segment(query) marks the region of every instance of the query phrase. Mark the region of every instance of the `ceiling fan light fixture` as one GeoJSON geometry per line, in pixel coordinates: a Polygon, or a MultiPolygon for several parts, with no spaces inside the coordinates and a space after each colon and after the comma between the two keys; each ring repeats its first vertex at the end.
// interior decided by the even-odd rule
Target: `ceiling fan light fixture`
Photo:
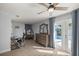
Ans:
{"type": "Polygon", "coordinates": [[[54,10],[54,8],[49,8],[48,10],[49,12],[53,12],[54,10]]]}

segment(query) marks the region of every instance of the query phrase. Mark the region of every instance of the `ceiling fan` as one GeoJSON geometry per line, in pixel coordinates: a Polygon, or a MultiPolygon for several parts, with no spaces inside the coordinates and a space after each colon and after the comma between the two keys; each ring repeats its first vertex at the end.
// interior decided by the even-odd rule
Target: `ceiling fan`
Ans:
{"type": "Polygon", "coordinates": [[[58,7],[56,6],[60,3],[55,3],[51,4],[53,3],[49,3],[48,2],[49,6],[43,3],[38,3],[41,5],[47,8],[47,10],[46,11],[42,11],[37,14],[39,14],[43,13],[47,11],[51,12],[55,10],[62,10],[60,11],[64,10],[63,11],[67,10],[68,7],[58,7]]]}

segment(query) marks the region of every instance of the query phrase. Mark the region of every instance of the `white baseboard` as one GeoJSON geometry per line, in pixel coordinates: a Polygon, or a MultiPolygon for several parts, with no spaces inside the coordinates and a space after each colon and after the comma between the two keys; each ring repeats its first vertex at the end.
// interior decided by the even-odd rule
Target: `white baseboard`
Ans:
{"type": "Polygon", "coordinates": [[[5,49],[7,50],[0,51],[0,54],[6,52],[11,51],[11,49],[5,49]]]}

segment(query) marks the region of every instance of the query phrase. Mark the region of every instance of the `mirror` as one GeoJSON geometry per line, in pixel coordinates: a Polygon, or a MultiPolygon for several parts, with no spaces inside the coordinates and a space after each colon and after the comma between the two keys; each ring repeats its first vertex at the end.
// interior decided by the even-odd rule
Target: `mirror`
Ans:
{"type": "Polygon", "coordinates": [[[40,25],[40,27],[39,32],[42,33],[48,33],[48,24],[43,23],[43,24],[40,25]]]}

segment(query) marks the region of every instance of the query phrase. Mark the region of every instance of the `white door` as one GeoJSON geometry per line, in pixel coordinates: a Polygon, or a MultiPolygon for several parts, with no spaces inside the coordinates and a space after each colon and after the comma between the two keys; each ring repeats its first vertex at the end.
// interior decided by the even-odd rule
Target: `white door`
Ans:
{"type": "Polygon", "coordinates": [[[66,19],[68,20],[63,20],[55,23],[54,35],[55,47],[66,51],[69,52],[71,52],[71,47],[72,33],[72,20],[70,19],[66,19]],[[59,32],[58,33],[60,35],[57,35],[57,30],[56,31],[57,27],[59,32]]]}

